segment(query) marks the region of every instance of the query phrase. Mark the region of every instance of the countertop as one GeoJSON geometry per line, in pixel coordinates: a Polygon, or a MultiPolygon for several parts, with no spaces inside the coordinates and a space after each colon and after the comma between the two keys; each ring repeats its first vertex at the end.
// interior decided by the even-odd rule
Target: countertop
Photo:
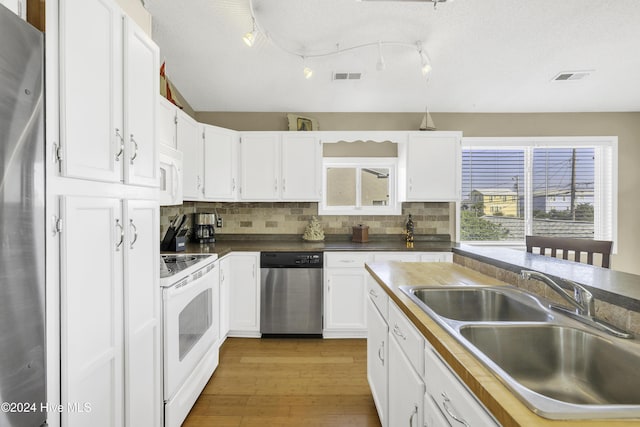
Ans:
{"type": "Polygon", "coordinates": [[[506,248],[475,246],[460,244],[450,241],[449,235],[427,235],[417,236],[412,248],[407,246],[402,236],[378,235],[369,236],[370,241],[366,243],[353,243],[348,235],[331,235],[321,242],[304,242],[300,235],[238,234],[240,235],[218,235],[216,243],[205,244],[187,243],[185,253],[214,253],[221,257],[233,251],[260,252],[273,251],[394,251],[417,252],[450,252],[474,259],[518,274],[523,268],[541,272],[555,278],[571,280],[581,284],[591,291],[596,299],[636,312],[640,314],[640,276],[549,257],[506,248]]]}
{"type": "Polygon", "coordinates": [[[420,263],[379,262],[367,264],[366,268],[396,304],[408,317],[422,334],[440,354],[474,394],[492,413],[504,427],[519,426],[535,426],[572,427],[584,426],[595,427],[623,426],[639,425],[640,419],[626,420],[550,420],[538,416],[531,411],[483,365],[448,333],[399,290],[399,286],[424,284],[435,285],[448,285],[462,283],[484,285],[507,285],[497,279],[456,264],[444,263],[420,263]],[[424,283],[427,276],[429,283],[424,283]]]}
{"type": "Polygon", "coordinates": [[[417,236],[412,248],[409,248],[401,236],[394,237],[384,236],[370,236],[369,242],[363,243],[350,242],[350,236],[332,236],[323,241],[317,242],[306,242],[298,235],[222,235],[216,237],[217,241],[209,244],[187,243],[185,253],[215,253],[221,257],[233,251],[260,252],[277,251],[307,252],[318,251],[401,251],[426,252],[450,252],[455,243],[451,242],[448,235],[417,236]]]}

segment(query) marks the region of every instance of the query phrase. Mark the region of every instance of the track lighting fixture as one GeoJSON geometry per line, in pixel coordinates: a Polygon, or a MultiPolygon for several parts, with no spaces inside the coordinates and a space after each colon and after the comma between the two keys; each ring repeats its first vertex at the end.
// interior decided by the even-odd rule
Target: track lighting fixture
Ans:
{"type": "Polygon", "coordinates": [[[421,72],[423,76],[427,76],[432,69],[432,67],[429,59],[427,55],[423,50],[421,42],[417,43],[418,52],[420,56],[421,60],[421,67],[420,65],[421,72]]]}
{"type": "Polygon", "coordinates": [[[303,61],[303,74],[306,80],[310,79],[313,75],[313,70],[309,67],[306,64],[305,57],[302,57],[303,61]]]}
{"type": "MultiPolygon", "coordinates": [[[[376,64],[376,70],[383,71],[386,67],[386,63],[382,53],[382,46],[397,46],[412,49],[416,49],[420,57],[420,69],[423,76],[427,76],[432,69],[431,62],[427,54],[423,49],[422,42],[418,41],[414,43],[403,42],[399,41],[387,41],[381,40],[343,48],[336,44],[336,49],[328,51],[316,53],[304,53],[288,48],[285,43],[281,43],[267,30],[261,27],[259,22],[257,22],[254,8],[253,7],[253,0],[249,0],[249,5],[252,21],[252,31],[246,33],[243,38],[244,43],[251,47],[254,45],[258,31],[264,35],[272,44],[288,54],[299,57],[303,60],[303,74],[306,79],[310,79],[313,75],[313,70],[306,63],[306,58],[320,58],[333,56],[342,54],[350,51],[377,46],[378,50],[378,58],[376,64]]],[[[420,1],[433,3],[435,7],[438,3],[451,2],[454,0],[395,0],[398,1],[420,1]]],[[[375,0],[359,0],[362,1],[377,1],[375,0]]]]}
{"type": "Polygon", "coordinates": [[[376,69],[379,71],[383,71],[386,67],[386,66],[382,53],[382,44],[379,40],[378,45],[378,55],[379,53],[378,61],[376,64],[376,69]]]}
{"type": "Polygon", "coordinates": [[[255,42],[256,36],[257,35],[255,18],[253,17],[252,16],[253,28],[252,26],[252,31],[248,32],[243,36],[243,40],[244,42],[247,46],[252,47],[255,42]]]}

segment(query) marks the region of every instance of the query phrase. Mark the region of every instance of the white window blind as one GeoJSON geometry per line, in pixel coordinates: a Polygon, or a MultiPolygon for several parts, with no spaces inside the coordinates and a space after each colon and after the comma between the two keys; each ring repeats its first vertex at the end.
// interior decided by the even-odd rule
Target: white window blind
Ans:
{"type": "Polygon", "coordinates": [[[526,235],[536,235],[614,240],[616,236],[617,188],[617,137],[592,137],[572,138],[467,138],[463,139],[462,172],[461,240],[469,242],[496,242],[520,244],[526,235]]]}

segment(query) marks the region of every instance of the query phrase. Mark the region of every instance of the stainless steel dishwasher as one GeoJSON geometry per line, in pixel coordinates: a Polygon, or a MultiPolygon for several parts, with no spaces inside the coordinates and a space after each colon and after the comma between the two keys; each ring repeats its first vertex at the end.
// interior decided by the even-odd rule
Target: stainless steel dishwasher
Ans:
{"type": "Polygon", "coordinates": [[[274,336],[322,336],[323,320],[323,297],[322,293],[323,283],[323,254],[319,252],[262,252],[261,257],[261,333],[263,337],[274,336]]]}

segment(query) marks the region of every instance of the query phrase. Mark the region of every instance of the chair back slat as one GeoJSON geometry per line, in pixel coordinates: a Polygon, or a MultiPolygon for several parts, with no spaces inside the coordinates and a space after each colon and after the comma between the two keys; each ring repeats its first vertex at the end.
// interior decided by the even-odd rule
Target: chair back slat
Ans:
{"type": "Polygon", "coordinates": [[[538,254],[546,255],[546,251],[550,248],[552,257],[557,257],[557,250],[562,250],[562,259],[567,260],[569,252],[573,252],[575,261],[580,263],[582,252],[587,253],[587,263],[593,266],[594,260],[594,254],[601,254],[601,266],[605,268],[610,268],[610,258],[613,242],[609,241],[570,238],[566,238],[539,236],[526,236],[526,242],[527,252],[534,253],[532,248],[539,248],[538,254]]]}

